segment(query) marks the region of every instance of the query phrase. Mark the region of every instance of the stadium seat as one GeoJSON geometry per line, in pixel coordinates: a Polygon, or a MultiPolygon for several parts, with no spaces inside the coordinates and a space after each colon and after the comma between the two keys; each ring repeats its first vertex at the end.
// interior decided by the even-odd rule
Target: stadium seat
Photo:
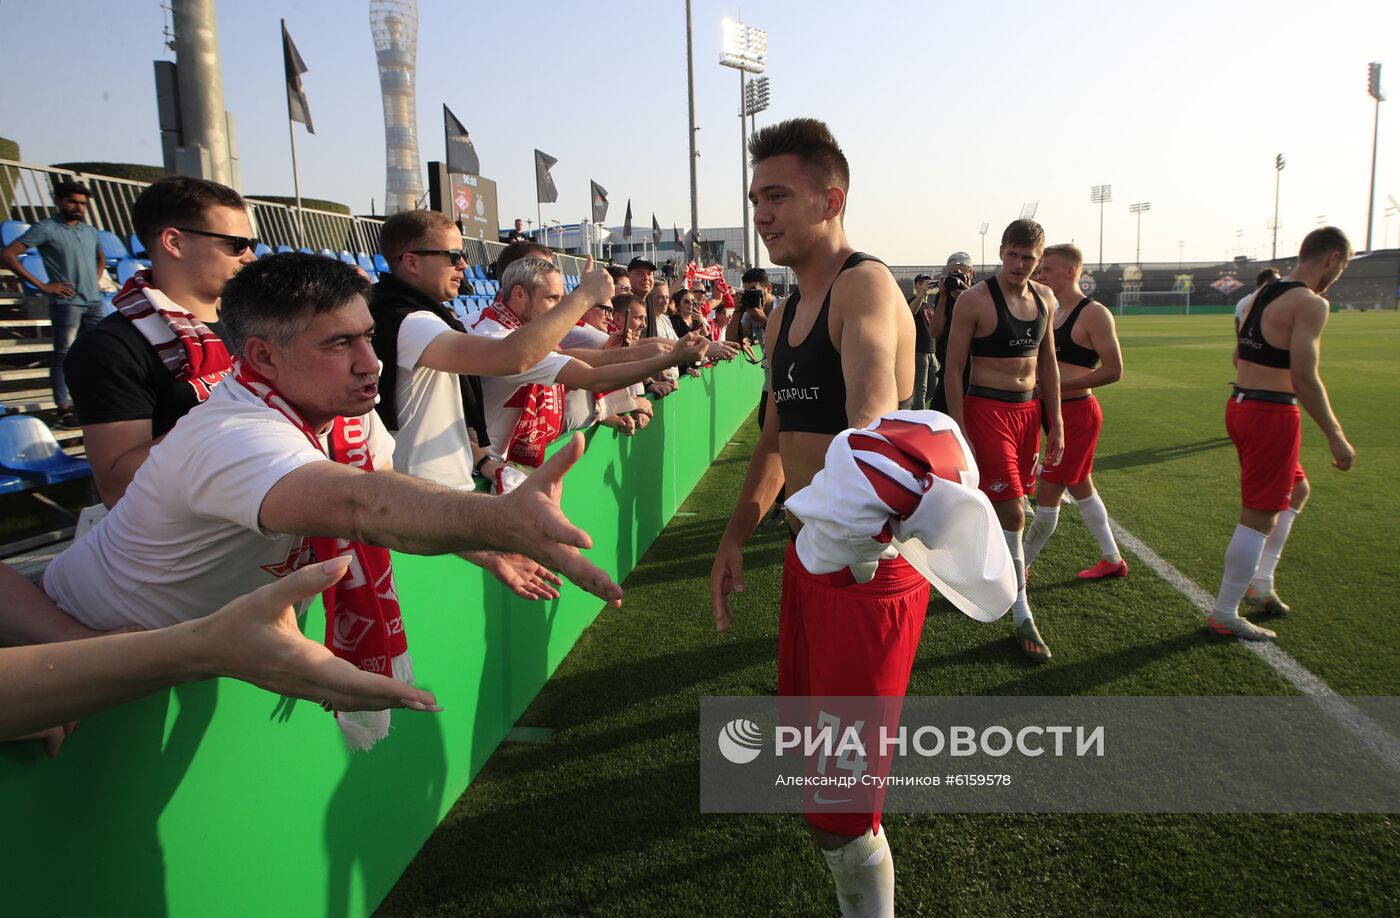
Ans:
{"type": "Polygon", "coordinates": [[[30,483],[21,478],[10,475],[0,475],[0,494],[10,493],[22,491],[31,486],[30,483]]]}
{"type": "Polygon", "coordinates": [[[289,253],[295,251],[292,247],[286,244],[278,244],[275,249],[276,253],[289,253]]]}
{"type": "MultiPolygon", "coordinates": [[[[37,251],[31,251],[19,258],[22,267],[42,283],[49,283],[49,278],[45,265],[37,251]]],[[[31,295],[39,292],[36,288],[32,287],[27,282],[23,282],[23,287],[26,293],[31,295]]]]}
{"type": "Polygon", "coordinates": [[[376,270],[380,273],[390,273],[390,268],[386,258],[380,253],[373,254],[373,260],[376,270]]]}
{"type": "Polygon", "coordinates": [[[303,254],[317,254],[311,248],[303,246],[298,248],[297,251],[303,254]]]}
{"type": "Polygon", "coordinates": [[[335,256],[343,263],[348,264],[353,266],[357,264],[356,260],[353,254],[347,250],[342,250],[335,256]]]}
{"type": "Polygon", "coordinates": [[[483,265],[471,265],[471,272],[476,279],[481,280],[487,280],[487,275],[483,265]]]}
{"type": "Polygon", "coordinates": [[[30,228],[30,224],[16,220],[5,220],[0,225],[0,247],[6,247],[30,228]]]}
{"type": "Polygon", "coordinates": [[[272,249],[267,244],[262,242],[257,242],[254,248],[255,257],[261,258],[271,253],[272,249]]]}
{"type": "Polygon", "coordinates": [[[108,267],[115,267],[119,261],[132,257],[127,247],[115,233],[107,230],[98,230],[99,242],[102,249],[106,263],[108,267]]]}
{"type": "Polygon", "coordinates": [[[70,457],[63,453],[49,428],[37,418],[30,415],[15,415],[0,418],[0,466],[23,477],[51,484],[91,476],[91,468],[87,461],[70,457]]]}
{"type": "Polygon", "coordinates": [[[136,273],[148,264],[143,266],[142,262],[136,258],[123,258],[116,266],[117,278],[118,283],[123,285],[136,273]]]}
{"type": "Polygon", "coordinates": [[[338,257],[335,252],[327,248],[320,249],[318,254],[324,257],[333,258],[333,259],[338,257]]]}
{"type": "Polygon", "coordinates": [[[127,240],[128,244],[128,250],[134,256],[140,257],[146,255],[146,251],[138,236],[134,232],[129,235],[127,240]]]}
{"type": "Polygon", "coordinates": [[[378,270],[373,261],[368,255],[362,252],[357,252],[354,257],[355,263],[361,268],[373,276],[378,270]]]}

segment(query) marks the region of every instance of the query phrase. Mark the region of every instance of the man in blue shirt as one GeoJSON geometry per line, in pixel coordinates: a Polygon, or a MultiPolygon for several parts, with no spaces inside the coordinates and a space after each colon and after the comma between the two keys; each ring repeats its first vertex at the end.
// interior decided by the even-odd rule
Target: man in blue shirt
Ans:
{"type": "Polygon", "coordinates": [[[69,347],[80,330],[89,328],[101,318],[102,299],[98,284],[99,273],[104,270],[105,260],[97,232],[85,219],[89,196],[88,188],[76,182],[64,181],[55,185],[54,198],[57,210],[54,216],[35,224],[0,253],[0,263],[31,285],[49,296],[53,346],[50,376],[60,417],[57,427],[76,428],[79,422],[72,413],[72,402],[64,380],[63,365],[69,347]],[[49,280],[45,284],[22,266],[18,258],[27,248],[38,248],[49,280]]]}

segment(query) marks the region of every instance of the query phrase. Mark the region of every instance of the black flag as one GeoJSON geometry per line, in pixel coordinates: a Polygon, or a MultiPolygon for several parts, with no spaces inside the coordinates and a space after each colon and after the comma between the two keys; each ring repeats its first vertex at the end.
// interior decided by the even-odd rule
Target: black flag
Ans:
{"type": "Polygon", "coordinates": [[[625,240],[630,240],[632,235],[632,213],[630,203],[630,199],[628,199],[625,216],[623,231],[622,235],[625,240]]]}
{"type": "Polygon", "coordinates": [[[314,133],[308,103],[300,75],[308,71],[285,26],[285,20],[281,20],[289,120],[302,123],[306,126],[308,133],[314,133]]]}
{"type": "Polygon", "coordinates": [[[557,201],[558,195],[557,189],[550,173],[550,169],[557,163],[557,159],[537,149],[534,151],[537,188],[537,202],[542,203],[553,203],[557,201]]]}
{"type": "Polygon", "coordinates": [[[675,244],[679,249],[684,247],[683,237],[674,223],[673,224],[673,235],[675,244]]]}
{"type": "Polygon", "coordinates": [[[446,145],[446,166],[449,173],[473,175],[480,175],[479,159],[466,129],[445,104],[443,105],[446,145]]]}
{"type": "Polygon", "coordinates": [[[593,223],[600,224],[604,222],[608,210],[607,191],[595,181],[590,180],[591,217],[593,223]]]}
{"type": "Polygon", "coordinates": [[[658,221],[654,213],[653,212],[652,229],[652,240],[654,246],[659,246],[661,239],[662,231],[658,221]]]}

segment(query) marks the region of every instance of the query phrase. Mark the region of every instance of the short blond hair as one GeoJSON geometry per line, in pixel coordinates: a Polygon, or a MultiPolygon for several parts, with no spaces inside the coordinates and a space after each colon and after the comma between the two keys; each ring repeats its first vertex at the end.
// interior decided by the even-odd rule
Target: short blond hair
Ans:
{"type": "Polygon", "coordinates": [[[1042,257],[1056,256],[1072,264],[1076,270],[1082,269],[1084,262],[1083,252],[1077,246],[1071,243],[1053,245],[1045,249],[1042,257]]]}

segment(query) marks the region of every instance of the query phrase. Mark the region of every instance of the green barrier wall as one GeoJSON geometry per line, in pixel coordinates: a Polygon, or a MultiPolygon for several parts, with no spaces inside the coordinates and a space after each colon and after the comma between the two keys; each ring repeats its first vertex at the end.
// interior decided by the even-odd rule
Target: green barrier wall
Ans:
{"type": "MultiPolygon", "coordinates": [[[[226,679],[184,686],[85,720],[55,761],[46,760],[36,743],[0,745],[0,913],[14,915],[343,916],[370,913],[601,608],[596,599],[571,586],[556,603],[525,603],[460,559],[394,555],[394,565],[419,684],[435,692],[446,711],[438,716],[395,711],[391,735],[370,753],[348,754],[330,717],[314,704],[287,700],[226,679]]],[[[620,581],[630,571],[757,402],[763,379],[759,368],[739,361],[684,382],[681,391],[656,405],[656,420],[630,440],[602,428],[591,431],[588,451],[565,481],[564,510],[595,539],[589,556],[620,581]]],[[[325,634],[319,605],[307,615],[307,634],[325,634]]]]}

